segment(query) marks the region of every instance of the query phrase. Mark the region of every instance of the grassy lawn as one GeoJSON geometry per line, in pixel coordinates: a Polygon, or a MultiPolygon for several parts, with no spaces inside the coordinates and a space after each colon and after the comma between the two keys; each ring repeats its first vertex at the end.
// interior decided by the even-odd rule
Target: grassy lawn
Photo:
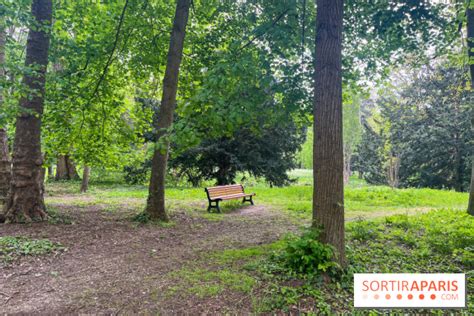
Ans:
{"type": "MultiPolygon", "coordinates": [[[[379,186],[369,185],[356,177],[352,177],[348,185],[345,189],[345,201],[346,219],[353,220],[360,217],[367,218],[403,213],[411,214],[436,208],[457,209],[464,209],[468,201],[468,194],[447,190],[425,189],[393,189],[387,186],[379,186]]],[[[248,176],[242,183],[246,186],[246,190],[257,194],[255,203],[271,206],[278,211],[287,211],[291,214],[304,218],[310,218],[311,214],[312,186],[312,170],[299,169],[291,172],[290,176],[296,180],[293,185],[285,187],[271,187],[248,176]]],[[[86,194],[88,200],[80,199],[72,203],[98,204],[102,203],[117,205],[121,204],[125,201],[138,207],[143,207],[148,193],[147,187],[142,185],[134,186],[119,184],[109,185],[111,184],[92,183],[90,193],[86,194]]],[[[207,203],[207,199],[203,188],[194,188],[183,186],[167,188],[166,197],[171,209],[188,207],[190,203],[207,203]]],[[[79,184],[74,182],[60,183],[53,182],[48,184],[49,197],[45,200],[50,203],[60,202],[62,194],[72,194],[80,196],[78,192],[79,184]]],[[[206,183],[202,186],[209,186],[213,183],[206,183]]],[[[227,202],[223,205],[233,205],[227,202]]]]}

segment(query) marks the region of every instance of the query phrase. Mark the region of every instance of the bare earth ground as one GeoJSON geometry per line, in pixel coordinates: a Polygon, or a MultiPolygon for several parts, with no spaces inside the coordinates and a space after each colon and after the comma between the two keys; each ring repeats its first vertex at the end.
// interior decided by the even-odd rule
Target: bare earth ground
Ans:
{"type": "Polygon", "coordinates": [[[133,314],[216,313],[228,311],[251,312],[251,298],[234,293],[225,293],[209,298],[200,298],[179,299],[167,296],[166,291],[174,282],[169,273],[196,262],[206,254],[225,249],[242,248],[269,243],[298,228],[284,215],[261,206],[247,206],[222,215],[222,220],[210,220],[200,216],[206,214],[204,204],[196,206],[193,212],[176,211],[172,213],[172,221],[176,224],[171,227],[162,227],[154,224],[138,225],[129,220],[130,204],[124,204],[113,212],[100,205],[73,206],[69,204],[55,204],[55,209],[72,220],[72,224],[37,223],[26,225],[0,225],[0,236],[25,236],[33,238],[45,238],[62,244],[68,249],[53,256],[24,257],[8,265],[0,266],[0,313],[49,314],[79,313],[84,314],[133,314]]]}

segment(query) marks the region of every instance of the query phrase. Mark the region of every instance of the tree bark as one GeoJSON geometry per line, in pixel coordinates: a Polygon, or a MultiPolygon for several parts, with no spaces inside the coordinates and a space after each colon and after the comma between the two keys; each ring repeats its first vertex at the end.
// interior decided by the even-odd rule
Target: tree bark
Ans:
{"type": "Polygon", "coordinates": [[[321,240],[335,247],[337,262],[342,266],[346,265],[344,238],[344,190],[343,171],[344,167],[343,150],[342,107],[342,69],[341,60],[343,17],[343,0],[317,0],[315,74],[314,118],[313,159],[313,175],[314,179],[313,194],[313,226],[322,227],[321,240]]]}
{"type": "MultiPolygon", "coordinates": [[[[0,126],[0,204],[1,206],[4,202],[8,193],[11,177],[11,165],[9,153],[7,133],[6,132],[6,126],[2,124],[0,126]]],[[[0,78],[4,79],[5,74],[3,65],[5,61],[5,54],[6,32],[3,21],[2,20],[0,27],[0,78]]],[[[0,93],[0,110],[3,105],[3,95],[4,94],[0,93]]]]}
{"type": "Polygon", "coordinates": [[[162,99],[155,125],[156,133],[156,146],[152,162],[152,169],[149,190],[149,194],[145,211],[151,219],[166,221],[169,219],[165,208],[165,180],[169,148],[168,130],[172,125],[175,107],[179,72],[182,56],[185,35],[185,31],[188,19],[190,3],[191,0],[177,0],[176,10],[171,34],[165,74],[163,82],[163,92],[162,99]]]}
{"type": "Polygon", "coordinates": [[[33,0],[32,7],[32,14],[35,25],[29,31],[26,47],[26,56],[25,65],[29,68],[34,66],[35,72],[24,75],[23,82],[29,89],[29,96],[20,99],[20,112],[16,122],[16,130],[13,149],[12,180],[5,208],[6,222],[26,222],[36,220],[43,220],[47,218],[43,195],[42,180],[43,170],[42,165],[43,159],[41,151],[41,117],[43,113],[45,82],[45,76],[48,60],[48,54],[50,38],[49,33],[51,25],[52,11],[52,5],[51,0],[33,0]]]}
{"type": "Polygon", "coordinates": [[[90,167],[86,165],[85,165],[83,170],[83,174],[80,191],[82,193],[86,193],[88,189],[90,176],[90,167]]]}
{"type": "MultiPolygon", "coordinates": [[[[470,62],[471,91],[471,99],[474,94],[474,8],[468,6],[467,11],[467,25],[468,47],[468,55],[470,62]]],[[[468,209],[468,213],[474,216],[474,149],[471,149],[471,178],[469,200],[468,209]]],[[[471,108],[471,129],[474,130],[474,110],[471,108]]],[[[474,1],[472,0],[470,2],[472,7],[474,1]]]]}
{"type": "Polygon", "coordinates": [[[59,155],[58,158],[57,162],[57,166],[55,180],[59,181],[60,180],[75,180],[79,179],[79,176],[77,172],[76,167],[69,155],[59,155]]]}
{"type": "Polygon", "coordinates": [[[352,152],[349,148],[351,147],[349,146],[343,145],[344,157],[344,176],[343,174],[344,181],[344,185],[346,185],[349,183],[351,174],[351,162],[352,152]]]}

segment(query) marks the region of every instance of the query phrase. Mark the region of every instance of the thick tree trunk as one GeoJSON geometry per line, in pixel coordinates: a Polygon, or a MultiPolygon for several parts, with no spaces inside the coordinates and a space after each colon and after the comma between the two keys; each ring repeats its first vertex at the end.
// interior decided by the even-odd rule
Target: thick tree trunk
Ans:
{"type": "Polygon", "coordinates": [[[79,176],[77,172],[76,167],[69,155],[59,155],[58,158],[57,162],[57,166],[55,180],[75,180],[79,179],[79,176]]]}
{"type": "MultiPolygon", "coordinates": [[[[9,154],[8,141],[5,127],[3,122],[0,121],[0,206],[4,203],[9,189],[11,177],[11,164],[9,154]]],[[[6,35],[6,31],[3,25],[2,20],[0,27],[0,80],[4,79],[5,74],[3,65],[5,60],[5,51],[6,35]]],[[[3,96],[0,92],[0,110],[3,105],[3,96]]]]}
{"type": "Polygon", "coordinates": [[[42,220],[47,218],[43,197],[42,178],[43,173],[41,147],[41,117],[43,112],[45,76],[48,60],[49,38],[49,29],[51,25],[52,9],[51,0],[33,0],[32,7],[32,15],[34,19],[35,26],[29,30],[27,42],[25,66],[30,67],[34,66],[38,70],[31,74],[26,74],[23,79],[24,84],[29,88],[30,95],[20,100],[20,108],[24,109],[17,118],[13,152],[12,179],[8,197],[5,206],[6,222],[25,222],[35,220],[42,220]]]}
{"type": "Polygon", "coordinates": [[[317,0],[315,74],[314,120],[313,163],[314,186],[313,191],[313,225],[322,227],[321,241],[330,244],[336,249],[336,260],[342,267],[346,265],[344,238],[344,190],[343,171],[344,167],[343,154],[342,109],[342,74],[341,65],[343,0],[317,0]]]}
{"type": "MultiPolygon", "coordinates": [[[[468,8],[467,12],[468,46],[468,54],[470,61],[471,90],[471,98],[474,93],[474,8],[468,8]]],[[[471,154],[471,176],[470,191],[468,209],[468,214],[474,215],[474,149],[471,149],[472,153],[471,154]]],[[[471,124],[473,130],[474,128],[474,110],[471,110],[471,124]]],[[[474,1],[470,0],[472,7],[474,1]]]]}
{"type": "Polygon", "coordinates": [[[177,0],[176,10],[171,34],[165,74],[163,84],[163,92],[162,99],[155,125],[157,146],[152,161],[152,169],[149,190],[149,194],[145,211],[152,219],[167,221],[168,218],[165,207],[165,180],[167,165],[169,147],[168,130],[172,125],[175,107],[179,72],[182,56],[185,35],[185,31],[188,19],[190,3],[191,0],[177,0]]]}
{"type": "Polygon", "coordinates": [[[90,167],[86,165],[85,164],[83,171],[83,175],[81,185],[80,192],[83,193],[87,192],[89,184],[90,174],[90,167]]]}

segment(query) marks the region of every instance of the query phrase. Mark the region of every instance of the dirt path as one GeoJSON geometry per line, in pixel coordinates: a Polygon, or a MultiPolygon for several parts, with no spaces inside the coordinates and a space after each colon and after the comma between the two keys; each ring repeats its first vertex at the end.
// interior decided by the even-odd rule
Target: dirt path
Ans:
{"type": "MultiPolygon", "coordinates": [[[[81,207],[66,205],[56,205],[56,209],[70,217],[74,221],[72,225],[43,223],[27,225],[0,225],[0,236],[27,236],[33,238],[46,238],[63,244],[68,250],[56,256],[24,257],[8,266],[0,266],[0,312],[7,313],[63,314],[68,313],[134,314],[139,313],[168,313],[184,312],[189,313],[218,312],[221,306],[205,301],[197,305],[194,301],[164,302],[162,295],[170,280],[166,275],[199,258],[204,254],[224,249],[240,248],[269,243],[278,239],[283,235],[298,228],[281,214],[260,206],[248,206],[223,215],[221,220],[207,220],[198,215],[204,213],[203,209],[195,210],[194,215],[187,212],[174,212],[171,216],[176,225],[167,228],[154,225],[137,225],[127,219],[128,213],[119,209],[115,212],[106,211],[101,205],[81,207]]],[[[236,301],[234,305],[226,308],[246,308],[236,301]]]]}

